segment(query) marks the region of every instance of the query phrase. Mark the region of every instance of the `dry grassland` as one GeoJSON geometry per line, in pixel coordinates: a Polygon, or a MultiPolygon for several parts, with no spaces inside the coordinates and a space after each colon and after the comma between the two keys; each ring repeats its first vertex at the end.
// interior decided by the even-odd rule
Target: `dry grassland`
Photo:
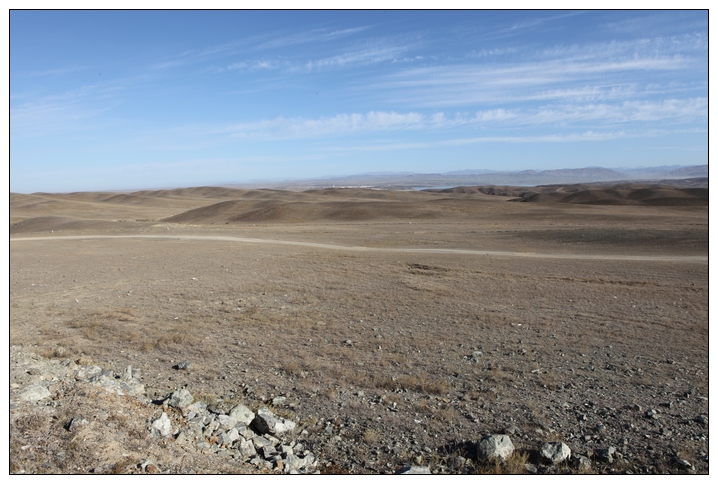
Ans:
{"type": "MultiPolygon", "coordinates": [[[[85,358],[108,368],[141,367],[149,397],[160,398],[182,386],[222,409],[240,401],[255,406],[278,395],[287,396],[287,405],[275,410],[297,420],[328,463],[328,472],[382,472],[407,462],[422,462],[462,473],[456,461],[481,435],[518,427],[511,437],[518,450],[511,462],[475,468],[472,472],[524,473],[540,442],[563,438],[575,453],[589,455],[610,445],[621,449],[624,468],[639,472],[674,472],[677,452],[692,462],[697,472],[707,472],[707,432],[692,420],[707,411],[708,379],[708,265],[707,206],[609,206],[508,202],[509,198],[476,193],[427,193],[329,190],[303,193],[217,189],[197,189],[129,194],[11,195],[10,342],[50,357],[85,358]],[[343,250],[287,245],[182,239],[182,235],[233,236],[376,248],[466,249],[584,255],[574,260],[449,253],[343,250]],[[26,237],[61,237],[67,235],[166,235],[168,239],[78,239],[16,240],[26,237]],[[653,256],[655,260],[591,260],[596,255],[653,256]],[[633,407],[666,409],[658,422],[647,419],[633,407]],[[183,359],[192,361],[191,371],[175,371],[171,367],[183,359]],[[680,262],[661,257],[698,257],[680,262]]],[[[612,466],[597,463],[595,468],[607,473],[612,466]]]]}

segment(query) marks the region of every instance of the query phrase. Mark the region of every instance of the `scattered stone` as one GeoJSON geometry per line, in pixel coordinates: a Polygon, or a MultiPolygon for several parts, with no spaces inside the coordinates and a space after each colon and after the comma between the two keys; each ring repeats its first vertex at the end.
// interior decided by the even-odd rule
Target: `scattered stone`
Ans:
{"type": "Polygon", "coordinates": [[[564,442],[550,442],[544,444],[541,449],[541,456],[548,461],[555,465],[564,461],[571,457],[571,450],[564,442]]]}
{"type": "Polygon", "coordinates": [[[47,388],[39,384],[34,384],[29,386],[24,389],[19,393],[18,397],[21,401],[25,401],[32,402],[41,400],[50,397],[51,395],[47,388]]]}
{"type": "Polygon", "coordinates": [[[187,370],[191,367],[192,363],[190,361],[186,360],[178,363],[174,368],[178,370],[187,370]]]}
{"type": "Polygon", "coordinates": [[[207,409],[207,404],[201,401],[198,401],[188,406],[187,406],[185,410],[189,413],[193,412],[198,415],[200,415],[204,413],[207,409]]]}
{"type": "Polygon", "coordinates": [[[229,415],[230,417],[235,418],[238,422],[249,426],[255,417],[255,414],[247,407],[241,404],[238,404],[230,410],[229,415]]]}
{"type": "Polygon", "coordinates": [[[175,439],[176,444],[187,444],[191,442],[191,439],[185,431],[183,431],[179,433],[175,439]]]}
{"type": "Polygon", "coordinates": [[[128,381],[124,381],[120,382],[119,386],[122,394],[133,396],[141,396],[145,394],[145,386],[141,383],[134,379],[128,381]]]}
{"type": "Polygon", "coordinates": [[[602,461],[603,462],[609,463],[613,463],[614,459],[613,456],[616,451],[615,447],[611,446],[606,449],[604,449],[600,450],[597,454],[598,459],[602,461]]]}
{"type": "Polygon", "coordinates": [[[167,405],[177,408],[186,408],[194,402],[194,398],[189,391],[184,388],[174,392],[167,401],[167,405]]]}
{"type": "Polygon", "coordinates": [[[138,466],[142,471],[147,473],[150,474],[155,474],[159,473],[159,469],[151,460],[147,459],[145,459],[138,464],[138,466]]]}
{"type": "Polygon", "coordinates": [[[153,434],[158,434],[163,437],[169,437],[172,433],[172,427],[171,422],[169,418],[165,412],[163,412],[160,418],[159,418],[153,422],[151,427],[153,434]]]}
{"type": "Polygon", "coordinates": [[[260,433],[265,434],[267,433],[277,435],[292,431],[296,428],[296,423],[278,416],[273,413],[266,407],[261,407],[258,411],[256,416],[253,421],[253,425],[260,433]]]}
{"type": "Polygon", "coordinates": [[[572,457],[572,461],[575,466],[581,471],[588,471],[591,467],[591,462],[589,458],[583,455],[577,454],[572,457]]]}
{"type": "Polygon", "coordinates": [[[689,469],[693,467],[691,463],[685,459],[677,458],[675,460],[677,466],[683,469],[689,469]]]}
{"type": "Polygon", "coordinates": [[[62,427],[66,430],[70,432],[74,432],[78,427],[83,426],[88,424],[88,421],[86,419],[79,417],[75,417],[71,419],[62,427]]]}
{"type": "Polygon", "coordinates": [[[407,466],[397,471],[396,470],[396,474],[415,475],[430,475],[431,473],[429,466],[407,466]]]}
{"type": "Polygon", "coordinates": [[[252,442],[247,440],[241,437],[238,448],[240,453],[245,459],[254,457],[258,454],[252,442]]]}
{"type": "Polygon", "coordinates": [[[520,428],[514,424],[512,424],[506,428],[505,431],[508,434],[513,435],[522,434],[522,432],[520,428]]]}
{"type": "Polygon", "coordinates": [[[124,380],[128,381],[133,379],[133,370],[131,365],[128,365],[124,372],[122,376],[124,380]]]}
{"type": "Polygon", "coordinates": [[[115,379],[111,373],[109,374],[105,371],[90,378],[89,381],[93,384],[102,388],[110,392],[115,393],[119,395],[124,395],[122,388],[121,382],[115,379]]]}
{"type": "Polygon", "coordinates": [[[260,449],[266,446],[272,446],[272,444],[269,440],[264,437],[260,436],[255,436],[252,440],[253,444],[256,449],[260,449]]]}
{"type": "Polygon", "coordinates": [[[706,415],[702,415],[703,414],[700,415],[694,419],[696,422],[707,426],[708,424],[708,418],[706,415]]]}
{"type": "Polygon", "coordinates": [[[524,467],[525,467],[526,471],[531,474],[536,474],[538,473],[538,469],[535,465],[530,463],[526,463],[524,467]]]}
{"type": "Polygon", "coordinates": [[[656,409],[648,409],[645,414],[646,418],[653,419],[658,419],[658,417],[659,411],[656,409]]]}
{"type": "Polygon", "coordinates": [[[511,456],[514,450],[514,446],[510,439],[507,435],[499,434],[495,434],[483,438],[478,445],[477,455],[479,459],[487,460],[491,458],[504,461],[511,456]]]}
{"type": "Polygon", "coordinates": [[[239,434],[236,428],[233,428],[228,431],[220,434],[219,438],[217,443],[221,446],[228,446],[235,441],[239,439],[239,434]]]}
{"type": "Polygon", "coordinates": [[[285,403],[286,399],[287,398],[283,396],[279,396],[272,399],[272,405],[277,406],[283,405],[285,403]]]}
{"type": "Polygon", "coordinates": [[[227,415],[218,415],[217,420],[221,429],[227,430],[232,429],[236,426],[238,422],[234,417],[227,415]]]}
{"type": "Polygon", "coordinates": [[[293,455],[287,455],[284,461],[284,469],[285,473],[299,472],[299,471],[305,464],[305,460],[293,455]]]}

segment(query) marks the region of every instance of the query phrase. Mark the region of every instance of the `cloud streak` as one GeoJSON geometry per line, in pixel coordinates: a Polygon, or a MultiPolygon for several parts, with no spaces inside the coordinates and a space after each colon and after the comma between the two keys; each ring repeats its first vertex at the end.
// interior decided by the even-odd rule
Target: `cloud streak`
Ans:
{"type": "Polygon", "coordinates": [[[365,113],[342,113],[331,116],[312,118],[283,116],[251,122],[216,125],[196,125],[181,126],[146,135],[147,139],[176,139],[181,141],[167,141],[163,144],[167,146],[185,147],[194,145],[203,147],[226,140],[245,141],[259,141],[315,139],[372,134],[384,135],[391,132],[422,131],[428,134],[446,133],[454,129],[545,129],[549,127],[557,127],[563,130],[584,129],[588,126],[600,128],[642,124],[648,127],[658,122],[667,122],[672,126],[707,121],[708,105],[707,98],[692,98],[687,100],[673,99],[658,101],[626,101],[614,104],[602,103],[582,104],[578,103],[553,105],[529,109],[518,108],[510,109],[502,108],[482,110],[471,113],[446,113],[442,111],[432,113],[384,111],[372,111],[365,113]]]}
{"type": "Polygon", "coordinates": [[[526,136],[493,136],[471,137],[425,142],[414,142],[348,146],[327,148],[326,152],[375,152],[446,147],[487,143],[525,144],[534,143],[565,143],[596,142],[634,138],[652,138],[676,134],[686,134],[707,133],[707,130],[694,129],[684,130],[667,130],[655,129],[653,130],[588,131],[578,133],[526,136]]]}
{"type": "Polygon", "coordinates": [[[469,64],[446,66],[414,68],[389,76],[386,81],[373,84],[368,89],[402,92],[393,98],[397,101],[421,106],[454,105],[477,103],[494,103],[527,101],[550,97],[572,97],[597,98],[620,94],[616,89],[625,91],[639,79],[644,79],[647,72],[679,71],[693,67],[695,62],[685,57],[669,57],[639,58],[593,62],[568,62],[558,61],[525,63],[506,66],[486,66],[469,64]],[[641,76],[629,75],[641,71],[641,76]],[[574,86],[580,82],[584,86],[574,86]]]}
{"type": "Polygon", "coordinates": [[[229,132],[232,138],[245,139],[272,139],[311,138],[346,135],[380,131],[393,130],[415,129],[425,125],[426,119],[422,114],[413,112],[402,114],[394,112],[371,111],[365,114],[356,113],[346,114],[341,114],[331,117],[323,117],[315,119],[278,117],[273,119],[249,123],[236,124],[223,129],[229,132]]]}

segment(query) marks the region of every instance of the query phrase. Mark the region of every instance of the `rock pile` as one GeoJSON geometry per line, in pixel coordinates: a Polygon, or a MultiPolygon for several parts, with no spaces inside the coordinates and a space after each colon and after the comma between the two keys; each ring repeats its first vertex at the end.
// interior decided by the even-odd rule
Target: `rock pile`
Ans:
{"type": "MultiPolygon", "coordinates": [[[[300,474],[326,472],[358,472],[414,474],[449,474],[505,471],[535,474],[612,473],[657,473],[659,469],[637,459],[625,438],[605,439],[605,429],[585,425],[586,433],[577,436],[570,434],[561,441],[538,428],[529,434],[513,423],[503,427],[493,426],[503,432],[468,439],[444,448],[421,445],[416,435],[402,438],[387,421],[402,415],[396,402],[385,402],[380,395],[367,405],[381,424],[369,432],[359,419],[319,418],[310,415],[302,427],[289,418],[295,414],[274,410],[288,404],[286,396],[259,397],[247,406],[233,401],[234,406],[221,409],[195,398],[187,387],[148,398],[140,369],[129,366],[117,373],[101,368],[82,358],[73,361],[44,358],[13,346],[10,353],[11,473],[273,473],[300,474]],[[386,418],[376,415],[385,403],[386,418]],[[114,449],[100,455],[95,449],[114,449]]],[[[684,451],[664,454],[671,472],[696,473],[707,461],[684,451]]],[[[627,433],[637,422],[664,423],[673,417],[667,403],[660,412],[635,405],[624,411],[633,413],[634,421],[624,426],[627,433]]],[[[703,408],[691,418],[680,414],[680,425],[696,427],[690,437],[698,441],[707,430],[708,416],[703,408]]],[[[618,415],[620,410],[599,407],[591,402],[574,415],[592,417],[592,408],[599,417],[618,415]]],[[[657,427],[655,433],[671,440],[675,427],[657,427]]],[[[337,397],[342,398],[366,398],[363,389],[337,397]]],[[[652,450],[654,463],[662,456],[652,450]]],[[[469,414],[474,424],[481,420],[469,414]]],[[[412,415],[417,426],[423,422],[412,415]]]]}
{"type": "MultiPolygon", "coordinates": [[[[163,410],[160,416],[151,420],[148,429],[152,437],[169,445],[176,445],[184,448],[191,447],[202,454],[252,464],[261,472],[271,471],[289,474],[318,473],[318,460],[308,447],[307,441],[299,441],[296,435],[297,423],[277,415],[267,407],[259,407],[256,414],[244,405],[238,404],[225,414],[202,401],[196,400],[186,388],[179,389],[163,399],[151,401],[146,395],[144,385],[140,382],[141,370],[128,366],[120,375],[93,365],[83,366],[72,360],[51,360],[23,352],[20,348],[12,347],[12,358],[14,365],[30,369],[23,372],[15,372],[11,389],[11,410],[19,411],[23,405],[42,405],[47,402],[54,407],[73,385],[87,385],[97,387],[117,396],[131,397],[140,405],[146,405],[149,410],[159,404],[163,410]]],[[[73,432],[89,422],[77,415],[63,424],[65,431],[73,432]]],[[[157,466],[148,460],[139,466],[143,472],[153,473],[157,466]]]]}
{"type": "Polygon", "coordinates": [[[251,463],[260,469],[272,469],[291,474],[317,472],[318,459],[302,443],[284,438],[293,436],[293,432],[296,428],[296,423],[276,415],[267,407],[261,407],[256,415],[246,406],[238,404],[225,414],[201,401],[195,401],[188,390],[182,389],[171,394],[162,404],[180,410],[188,423],[184,429],[173,428],[166,412],[151,424],[151,430],[156,437],[161,438],[175,437],[175,441],[184,445],[192,445],[204,453],[213,453],[251,463]]]}

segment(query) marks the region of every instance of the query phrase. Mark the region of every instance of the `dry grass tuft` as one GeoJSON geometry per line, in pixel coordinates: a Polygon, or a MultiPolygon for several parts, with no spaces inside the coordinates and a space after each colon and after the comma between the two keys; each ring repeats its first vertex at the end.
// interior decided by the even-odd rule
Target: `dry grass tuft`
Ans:
{"type": "Polygon", "coordinates": [[[364,442],[370,445],[374,445],[380,440],[381,434],[380,430],[372,429],[366,429],[362,434],[362,438],[364,442]]]}

